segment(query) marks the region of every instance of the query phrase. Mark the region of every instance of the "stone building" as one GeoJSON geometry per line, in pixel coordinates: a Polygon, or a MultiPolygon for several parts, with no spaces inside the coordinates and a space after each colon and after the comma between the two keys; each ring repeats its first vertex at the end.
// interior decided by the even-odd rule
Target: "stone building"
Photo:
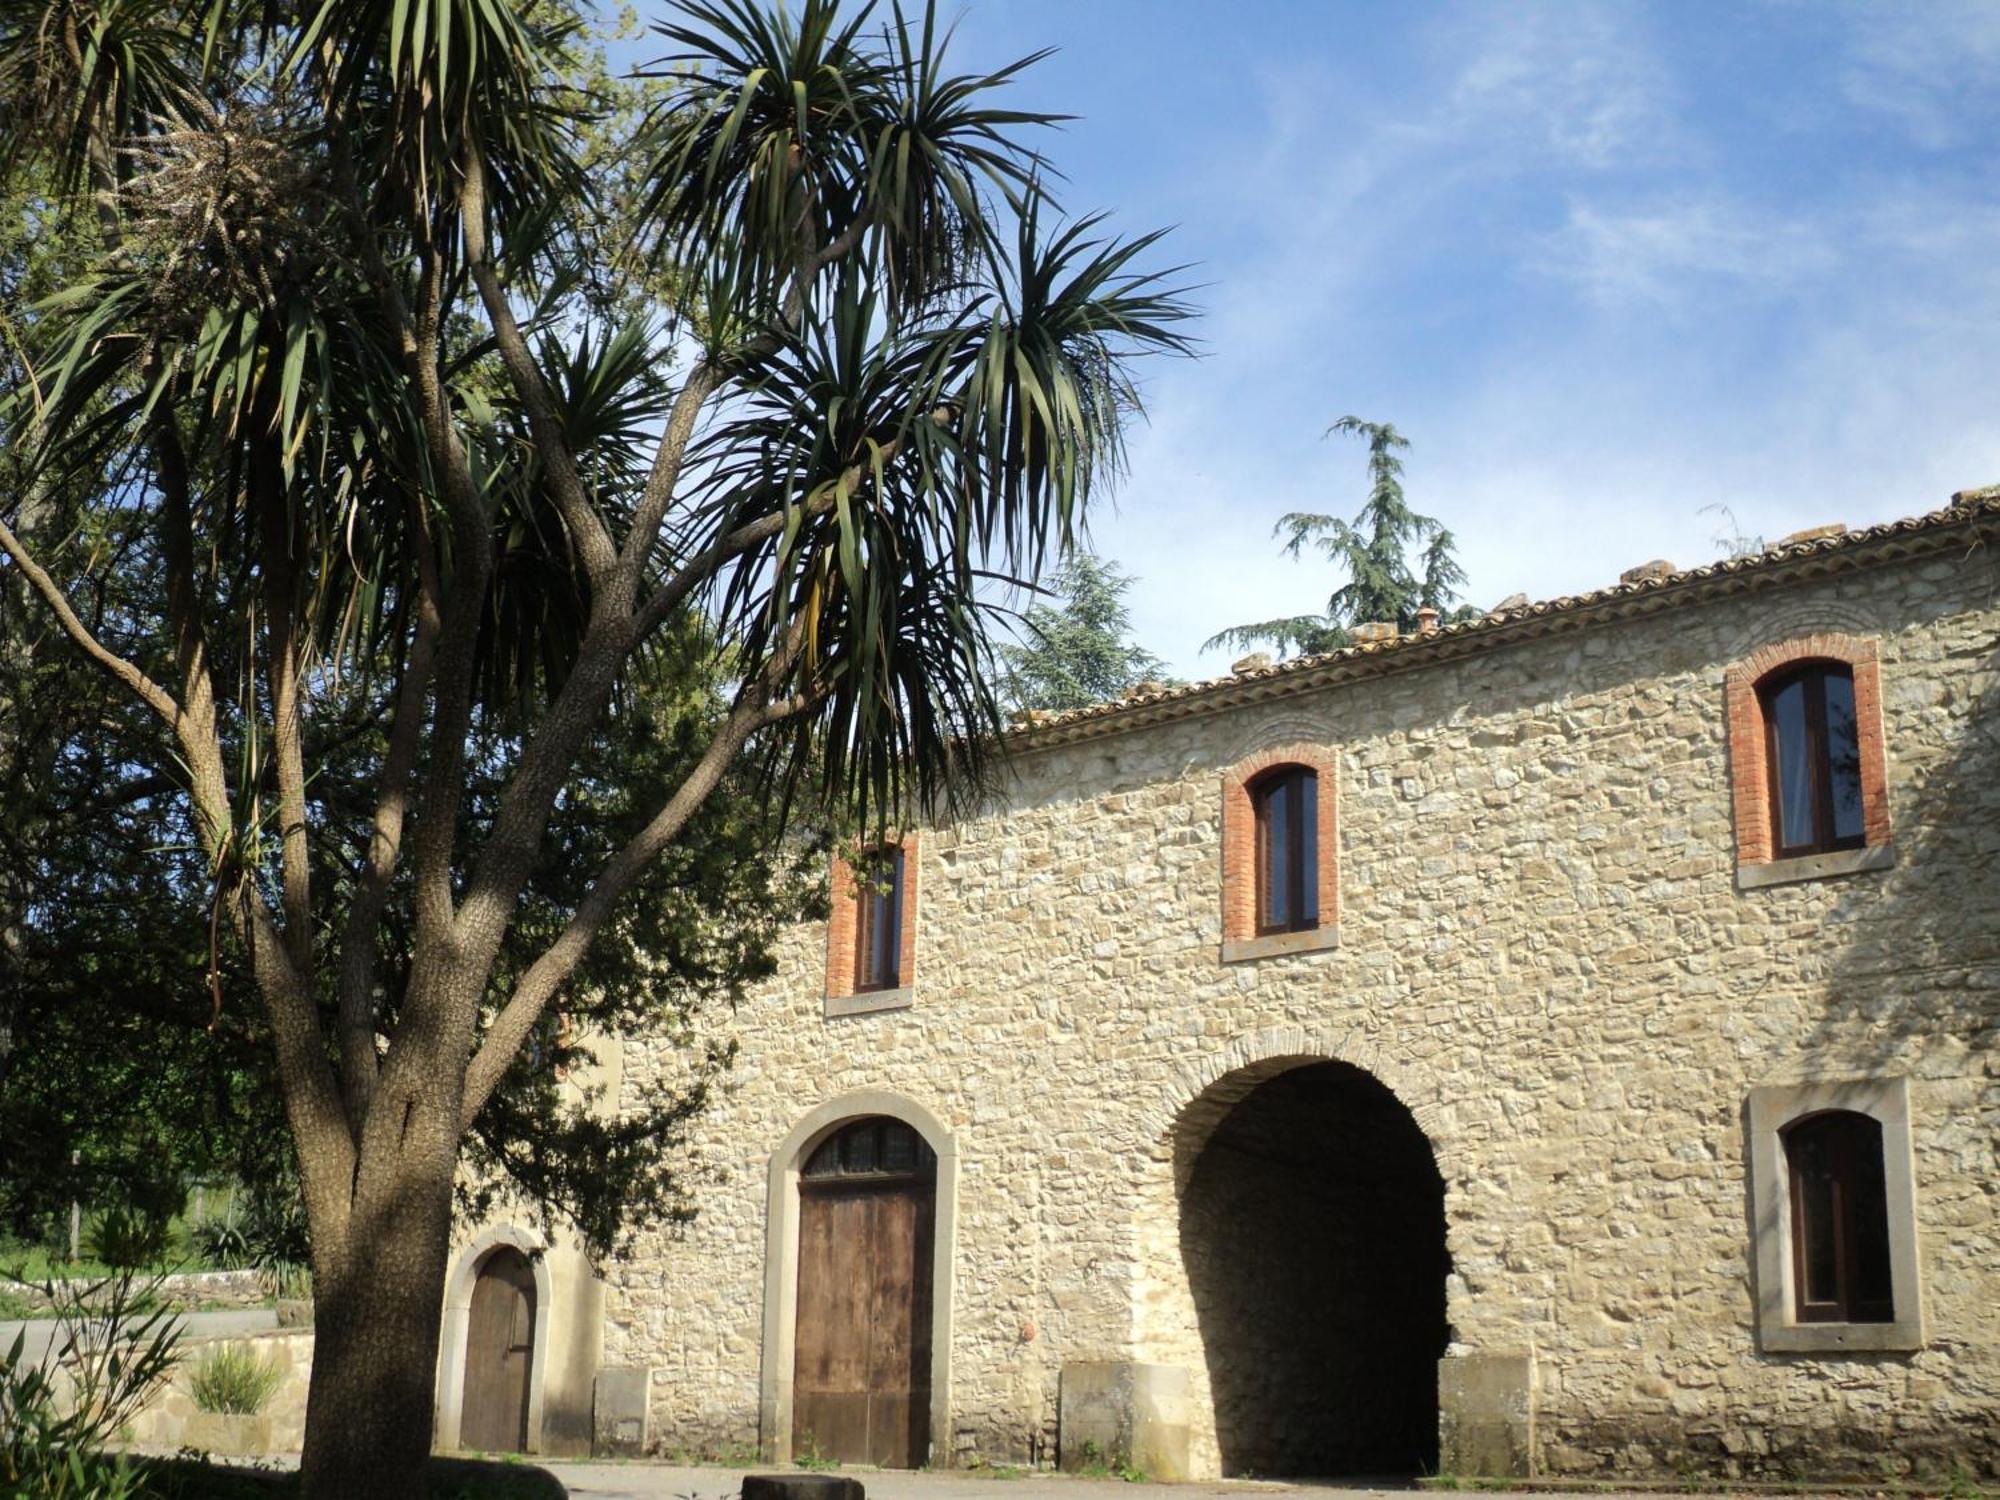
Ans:
{"type": "MultiPolygon", "coordinates": [[[[778,976],[717,1023],[742,1043],[733,1085],[701,1125],[699,1219],[589,1276],[560,1245],[527,1257],[548,1285],[530,1340],[534,1379],[567,1370],[559,1397],[535,1393],[535,1442],[598,1442],[653,1451],[942,1464],[1123,1461],[1158,1475],[1456,1472],[1821,1474],[2000,1468],[2000,497],[1981,491],[1927,516],[1856,532],[1828,528],[1707,568],[1640,567],[1615,587],[1285,664],[1039,720],[1019,731],[1002,805],[955,827],[911,830],[860,880],[836,868],[832,922],[790,935],[778,976]]],[[[681,1064],[668,1041],[628,1043],[610,1075],[628,1088],[681,1064]]],[[[448,1335],[440,1407],[452,1408],[478,1357],[462,1315],[448,1335]]],[[[459,1259],[462,1301],[495,1247],[540,1243],[501,1225],[459,1259]]]]}

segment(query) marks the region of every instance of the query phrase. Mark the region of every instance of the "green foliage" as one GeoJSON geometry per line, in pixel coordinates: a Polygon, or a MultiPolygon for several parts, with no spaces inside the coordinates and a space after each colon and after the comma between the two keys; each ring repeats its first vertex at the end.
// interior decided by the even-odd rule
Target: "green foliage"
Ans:
{"type": "Polygon", "coordinates": [[[839,1469],[841,1464],[839,1459],[822,1454],[818,1447],[815,1434],[808,1430],[795,1446],[793,1462],[796,1467],[811,1472],[825,1472],[839,1469]]]}
{"type": "Polygon", "coordinates": [[[240,1221],[237,1209],[233,1205],[224,1215],[209,1219],[192,1227],[190,1235],[196,1254],[203,1266],[219,1270],[237,1270],[252,1264],[250,1242],[240,1221]]]}
{"type": "Polygon", "coordinates": [[[204,1354],[191,1367],[188,1380],[190,1393],[198,1410],[211,1413],[255,1415],[262,1411],[276,1390],[282,1374],[276,1366],[260,1358],[252,1349],[236,1343],[221,1343],[204,1354]]]}
{"type": "Polygon", "coordinates": [[[1130,640],[1129,613],[1123,600],[1133,581],[1116,564],[1078,550],[1065,558],[1044,587],[1055,603],[1036,602],[1027,612],[1020,627],[1021,643],[1003,646],[999,653],[1004,692],[1017,708],[1051,710],[1074,709],[1114,699],[1144,681],[1170,681],[1163,661],[1130,640]]]}
{"type": "Polygon", "coordinates": [[[106,1266],[119,1270],[135,1270],[157,1267],[164,1258],[169,1240],[170,1217],[155,1206],[132,1206],[116,1204],[98,1216],[91,1233],[91,1253],[106,1266]]]}
{"type": "Polygon", "coordinates": [[[1284,538],[1284,550],[1296,559],[1309,543],[1347,577],[1329,598],[1325,615],[1291,617],[1232,627],[1208,639],[1203,650],[1273,645],[1281,655],[1312,655],[1350,645],[1350,628],[1361,623],[1388,622],[1407,634],[1417,627],[1419,609],[1434,609],[1447,616],[1465,575],[1455,560],[1453,536],[1441,523],[1410,508],[1403,492],[1401,451],[1410,444],[1390,423],[1371,423],[1349,414],[1327,428],[1327,433],[1360,436],[1368,444],[1370,484],[1368,498],[1352,521],[1318,513],[1291,512],[1280,519],[1273,533],[1284,538]]]}
{"type": "Polygon", "coordinates": [[[153,1294],[149,1284],[123,1273],[84,1285],[45,1281],[39,1288],[48,1301],[54,1328],[46,1353],[37,1361],[27,1358],[25,1331],[0,1358],[0,1495],[12,1500],[124,1500],[141,1494],[138,1477],[124,1456],[108,1457],[103,1450],[138,1413],[169,1374],[177,1356],[178,1323],[153,1294]]]}
{"type": "Polygon", "coordinates": [[[1095,1440],[1087,1439],[1081,1444],[1076,1472],[1080,1477],[1092,1479],[1116,1478],[1127,1483],[1149,1483],[1149,1475],[1131,1462],[1129,1455],[1117,1450],[1108,1453],[1095,1440]]]}

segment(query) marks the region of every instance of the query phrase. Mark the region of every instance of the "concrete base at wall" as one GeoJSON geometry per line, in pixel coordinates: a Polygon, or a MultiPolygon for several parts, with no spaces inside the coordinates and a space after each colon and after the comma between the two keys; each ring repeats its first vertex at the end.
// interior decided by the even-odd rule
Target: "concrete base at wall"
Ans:
{"type": "Polygon", "coordinates": [[[1060,1468],[1071,1472],[1094,1463],[1126,1464],[1155,1480],[1178,1481],[1189,1478],[1189,1371],[1177,1366],[1118,1361],[1065,1363],[1061,1370],[1058,1447],[1060,1468]]]}
{"type": "Polygon", "coordinates": [[[648,1428],[650,1370],[644,1367],[613,1367],[600,1370],[595,1379],[591,1452],[598,1457],[640,1457],[646,1453],[650,1435],[648,1428]]]}
{"type": "Polygon", "coordinates": [[[1439,1362],[1440,1472],[1471,1476],[1531,1477],[1539,1472],[1536,1425],[1535,1367],[1532,1350],[1481,1352],[1447,1356],[1439,1362]]]}

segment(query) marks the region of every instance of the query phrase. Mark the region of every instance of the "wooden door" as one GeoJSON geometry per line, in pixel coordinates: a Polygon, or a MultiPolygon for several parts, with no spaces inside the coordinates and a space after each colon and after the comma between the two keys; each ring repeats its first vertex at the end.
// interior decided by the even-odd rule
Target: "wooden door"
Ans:
{"type": "Polygon", "coordinates": [[[895,1121],[870,1120],[849,1128],[815,1155],[801,1179],[799,1265],[794,1383],[793,1454],[900,1468],[920,1467],[929,1457],[932,1272],[935,1160],[913,1131],[895,1121]]]}
{"type": "Polygon", "coordinates": [[[517,1452],[526,1450],[533,1344],[537,1304],[532,1270],[525,1256],[512,1248],[500,1248],[481,1264],[474,1286],[469,1310],[460,1442],[464,1448],[488,1452],[517,1452]]]}

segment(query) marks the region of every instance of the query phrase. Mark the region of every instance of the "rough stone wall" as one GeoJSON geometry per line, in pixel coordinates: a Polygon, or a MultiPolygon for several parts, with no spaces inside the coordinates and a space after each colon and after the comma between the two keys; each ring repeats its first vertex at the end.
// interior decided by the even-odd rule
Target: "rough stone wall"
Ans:
{"type": "MultiPolygon", "coordinates": [[[[1337,1059],[1371,1071],[1411,1109],[1445,1178],[1453,1352],[1534,1350],[1543,1466],[1553,1471],[1879,1472],[1958,1459],[2000,1470],[2000,1197],[1993,1186],[2000,1133],[2000,614],[1992,558],[1977,552],[1779,587],[1240,709],[1027,755],[1006,810],[924,837],[914,1005],[904,1012],[826,1020],[821,930],[793,936],[777,978],[720,1023],[743,1042],[733,1086],[709,1113],[698,1159],[715,1175],[685,1236],[643,1235],[633,1259],[607,1268],[605,1364],[652,1366],[655,1440],[665,1450],[740,1450],[757,1442],[767,1157],[793,1123],[820,1102],[863,1087],[904,1093],[949,1123],[962,1159],[950,1358],[955,1461],[1040,1456],[1064,1361],[1128,1359],[1188,1366],[1194,1376],[1196,1473],[1219,1468],[1206,1350],[1181,1245],[1176,1157],[1191,1129],[1290,1059],[1337,1059]],[[1910,1076],[1927,1343],[1917,1354],[1762,1355],[1755,1342],[1742,1103],[1756,1084],[1886,1073],[1910,1076]],[[1770,889],[1736,888],[1723,672],[1761,645],[1816,630],[1879,638],[1894,868],[1770,889]],[[1329,746],[1339,766],[1340,939],[1336,950],[1221,964],[1220,776],[1260,748],[1304,740],[1329,746]]],[[[664,1040],[628,1050],[631,1081],[678,1064],[664,1040]]]]}
{"type": "Polygon", "coordinates": [[[198,1410],[189,1384],[203,1360],[223,1352],[246,1354],[279,1372],[272,1394],[256,1419],[237,1422],[229,1438],[250,1439],[248,1446],[222,1445],[216,1452],[297,1453],[302,1443],[314,1340],[313,1332],[279,1332],[189,1341],[181,1345],[179,1361],[169,1377],[130,1424],[129,1441],[152,1449],[209,1448],[218,1435],[212,1415],[198,1410]]]}

